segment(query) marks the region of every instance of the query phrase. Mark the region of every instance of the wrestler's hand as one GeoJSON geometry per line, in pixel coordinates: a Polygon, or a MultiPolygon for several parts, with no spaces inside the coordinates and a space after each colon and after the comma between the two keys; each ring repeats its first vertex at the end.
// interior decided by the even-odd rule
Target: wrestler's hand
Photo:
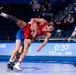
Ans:
{"type": "Polygon", "coordinates": [[[34,39],[36,36],[35,32],[32,36],[34,39]]]}
{"type": "Polygon", "coordinates": [[[37,50],[38,53],[41,49],[41,46],[39,46],[37,50]]]}
{"type": "Polygon", "coordinates": [[[34,30],[33,31],[32,29],[31,34],[34,39],[36,36],[36,34],[34,30]]]}
{"type": "Polygon", "coordinates": [[[68,42],[70,42],[71,38],[68,38],[68,42]]]}
{"type": "Polygon", "coordinates": [[[31,31],[32,38],[33,37],[35,36],[33,31],[31,31]]]}

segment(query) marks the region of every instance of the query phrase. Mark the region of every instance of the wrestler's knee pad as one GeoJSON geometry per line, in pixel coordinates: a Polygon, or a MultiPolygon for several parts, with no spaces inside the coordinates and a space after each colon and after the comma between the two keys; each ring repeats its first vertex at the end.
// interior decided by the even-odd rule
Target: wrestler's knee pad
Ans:
{"type": "Polygon", "coordinates": [[[19,59],[19,58],[21,54],[22,53],[16,52],[16,58],[19,59]]]}

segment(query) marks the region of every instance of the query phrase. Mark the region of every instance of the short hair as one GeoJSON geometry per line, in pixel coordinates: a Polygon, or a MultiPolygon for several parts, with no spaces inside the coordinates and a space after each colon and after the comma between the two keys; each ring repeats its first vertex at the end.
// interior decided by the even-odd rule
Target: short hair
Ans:
{"type": "Polygon", "coordinates": [[[55,25],[54,22],[50,22],[49,21],[48,26],[53,26],[55,29],[55,25]]]}
{"type": "Polygon", "coordinates": [[[48,25],[49,26],[54,25],[54,23],[53,22],[49,22],[48,25]]]}

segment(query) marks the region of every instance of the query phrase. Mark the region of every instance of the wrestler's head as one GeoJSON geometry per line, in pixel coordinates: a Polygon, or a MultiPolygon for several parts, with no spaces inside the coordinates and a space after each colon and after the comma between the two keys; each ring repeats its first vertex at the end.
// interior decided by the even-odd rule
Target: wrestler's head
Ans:
{"type": "Polygon", "coordinates": [[[26,26],[27,25],[25,21],[19,20],[15,23],[21,28],[22,28],[26,26]]]}
{"type": "Polygon", "coordinates": [[[55,27],[54,23],[49,22],[48,25],[48,31],[52,31],[56,28],[55,27]]]}

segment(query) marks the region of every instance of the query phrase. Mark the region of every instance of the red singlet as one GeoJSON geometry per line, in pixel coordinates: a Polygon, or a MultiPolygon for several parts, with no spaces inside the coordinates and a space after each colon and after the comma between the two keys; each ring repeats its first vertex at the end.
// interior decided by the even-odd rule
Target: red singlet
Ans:
{"type": "Polygon", "coordinates": [[[23,28],[22,29],[24,33],[24,38],[29,39],[33,38],[32,37],[30,33],[31,33],[30,27],[31,25],[32,24],[28,24],[23,28]]]}
{"type": "Polygon", "coordinates": [[[44,35],[48,32],[46,31],[42,31],[43,27],[44,27],[49,23],[47,22],[41,25],[37,25],[38,27],[37,31],[37,35],[35,36],[39,36],[44,35]]]}

